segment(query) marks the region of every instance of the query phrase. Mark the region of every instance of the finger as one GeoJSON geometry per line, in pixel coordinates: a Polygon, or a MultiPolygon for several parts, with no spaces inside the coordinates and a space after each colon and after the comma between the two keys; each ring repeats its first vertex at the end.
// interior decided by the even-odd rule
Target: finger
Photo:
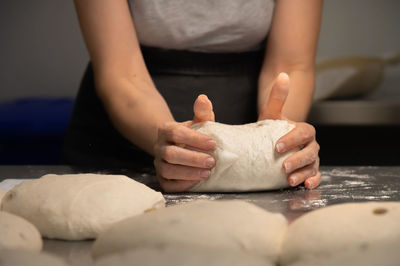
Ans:
{"type": "Polygon", "coordinates": [[[211,102],[206,95],[202,94],[200,95],[199,95],[194,104],[194,114],[193,123],[195,123],[207,121],[215,121],[215,116],[213,111],[213,107],[211,102]]]}
{"type": "Polygon", "coordinates": [[[176,123],[171,123],[164,126],[159,129],[159,138],[167,142],[179,145],[184,144],[182,145],[186,145],[202,150],[207,151],[211,151],[215,149],[216,145],[215,139],[214,141],[212,137],[201,133],[197,131],[176,123]]]}
{"type": "Polygon", "coordinates": [[[211,168],[215,165],[215,161],[213,157],[209,154],[201,152],[191,150],[176,146],[177,145],[164,145],[159,147],[157,152],[161,157],[162,159],[171,164],[175,164],[188,166],[202,168],[211,168]]]}
{"type": "Polygon", "coordinates": [[[321,182],[321,174],[319,171],[316,175],[306,179],[305,183],[305,187],[309,189],[313,189],[317,187],[321,182]]]}
{"type": "Polygon", "coordinates": [[[287,96],[289,92],[290,85],[289,76],[285,73],[281,72],[278,76],[274,81],[267,102],[263,107],[260,113],[258,120],[271,119],[281,119],[282,115],[282,109],[286,100],[287,96]]]}
{"type": "Polygon", "coordinates": [[[208,179],[211,173],[212,172],[208,169],[192,167],[180,165],[171,164],[164,161],[158,160],[156,164],[157,173],[164,178],[170,180],[196,180],[200,181],[201,180],[208,179]]]}
{"type": "Polygon", "coordinates": [[[304,145],[315,140],[316,131],[314,127],[311,125],[307,123],[296,123],[296,127],[289,132],[278,140],[276,144],[276,151],[280,153],[283,153],[293,149],[304,145]]]}
{"type": "Polygon", "coordinates": [[[284,160],[283,164],[283,168],[285,173],[290,173],[296,170],[304,167],[313,163],[318,160],[319,144],[315,141],[313,141],[305,146],[303,149],[296,152],[284,160]]]}
{"type": "Polygon", "coordinates": [[[316,170],[319,169],[315,167],[315,163],[313,164],[311,164],[304,167],[295,171],[289,175],[288,180],[289,184],[293,187],[297,186],[302,183],[308,178],[316,175],[318,171],[316,170]]]}
{"type": "Polygon", "coordinates": [[[186,191],[190,189],[196,185],[200,181],[192,181],[172,180],[168,180],[158,176],[158,180],[160,184],[160,185],[164,192],[172,193],[173,192],[181,192],[186,191]]]}

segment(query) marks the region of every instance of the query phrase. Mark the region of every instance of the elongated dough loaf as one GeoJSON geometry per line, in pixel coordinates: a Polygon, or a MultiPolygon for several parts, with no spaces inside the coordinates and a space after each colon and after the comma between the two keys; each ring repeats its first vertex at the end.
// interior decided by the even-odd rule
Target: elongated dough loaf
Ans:
{"type": "Polygon", "coordinates": [[[282,171],[282,162],[294,151],[281,155],[275,152],[275,145],[278,139],[286,134],[296,126],[283,120],[265,120],[255,123],[240,125],[229,125],[213,122],[204,122],[195,124],[191,127],[198,131],[214,138],[217,143],[216,150],[212,153],[216,161],[216,166],[212,169],[211,176],[208,180],[202,181],[190,190],[197,192],[226,192],[247,191],[268,190],[284,188],[289,186],[287,179],[287,175],[282,171]]]}
{"type": "MultiPolygon", "coordinates": [[[[36,227],[29,222],[22,218],[13,214],[4,211],[0,211],[0,250],[7,249],[27,250],[39,252],[42,248],[43,242],[40,234],[36,227]]],[[[0,260],[0,265],[2,265],[1,262],[0,260]]]]}
{"type": "Polygon", "coordinates": [[[94,266],[112,266],[116,265],[121,266],[129,266],[133,265],[132,262],[136,265],[145,266],[228,266],[242,266],[246,265],[255,266],[272,266],[276,265],[263,257],[236,250],[227,250],[215,248],[207,248],[199,246],[168,246],[166,247],[145,247],[114,254],[101,258],[95,262],[94,266]]]}
{"type": "Polygon", "coordinates": [[[331,206],[308,213],[294,221],[289,227],[284,240],[282,248],[280,265],[288,266],[307,265],[311,266],[322,265],[345,265],[364,265],[397,265],[400,260],[400,202],[367,202],[365,203],[349,203],[331,206]]]}
{"type": "Polygon", "coordinates": [[[258,254],[272,262],[276,262],[280,249],[281,241],[287,227],[287,222],[283,215],[269,212],[259,207],[244,201],[233,200],[229,201],[197,201],[165,208],[129,218],[115,224],[97,238],[93,246],[92,254],[95,258],[141,247],[154,247],[174,245],[197,246],[243,251],[258,254]]]}
{"type": "Polygon", "coordinates": [[[78,240],[94,238],[112,224],[130,216],[139,214],[151,209],[164,207],[165,201],[161,193],[155,191],[140,183],[121,175],[78,174],[74,175],[58,175],[50,174],[35,180],[22,182],[7,193],[4,197],[2,203],[3,210],[20,215],[35,225],[44,237],[68,240],[78,240]]]}
{"type": "Polygon", "coordinates": [[[0,189],[0,205],[1,207],[1,203],[3,196],[4,198],[5,192],[4,191],[0,189]]]}
{"type": "Polygon", "coordinates": [[[62,260],[55,256],[47,253],[41,253],[29,251],[13,250],[0,250],[0,266],[20,266],[24,265],[29,266],[68,266],[68,264],[62,260]]]}

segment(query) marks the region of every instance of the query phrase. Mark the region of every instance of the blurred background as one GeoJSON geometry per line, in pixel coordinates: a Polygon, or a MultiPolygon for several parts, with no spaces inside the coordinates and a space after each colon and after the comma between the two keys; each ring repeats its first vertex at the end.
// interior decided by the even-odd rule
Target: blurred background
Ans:
{"type": "MultiPolygon", "coordinates": [[[[322,27],[317,58],[317,73],[315,101],[308,120],[317,128],[317,138],[321,146],[321,165],[399,165],[400,129],[400,0],[325,0],[322,27]]],[[[89,59],[80,31],[72,1],[36,0],[38,1],[1,0],[0,8],[0,164],[60,164],[60,155],[64,134],[83,72],[89,59]]]]}

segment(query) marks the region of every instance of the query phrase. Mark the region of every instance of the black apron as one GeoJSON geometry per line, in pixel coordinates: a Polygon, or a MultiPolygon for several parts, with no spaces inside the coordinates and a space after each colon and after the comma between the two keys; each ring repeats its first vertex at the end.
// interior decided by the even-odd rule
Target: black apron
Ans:
{"type": "MultiPolygon", "coordinates": [[[[199,94],[206,94],[213,104],[216,121],[228,124],[243,124],[257,121],[257,97],[258,77],[264,55],[264,51],[219,54],[183,51],[168,50],[146,47],[141,47],[146,65],[157,88],[166,101],[176,121],[181,122],[193,119],[193,103],[199,94]]],[[[123,137],[113,126],[96,92],[92,66],[89,64],[84,75],[75,103],[74,109],[65,139],[63,157],[64,163],[76,166],[89,167],[93,169],[126,169],[139,170],[153,166],[153,158],[123,137]]],[[[132,119],[142,119],[139,117],[132,117],[132,119]]]]}

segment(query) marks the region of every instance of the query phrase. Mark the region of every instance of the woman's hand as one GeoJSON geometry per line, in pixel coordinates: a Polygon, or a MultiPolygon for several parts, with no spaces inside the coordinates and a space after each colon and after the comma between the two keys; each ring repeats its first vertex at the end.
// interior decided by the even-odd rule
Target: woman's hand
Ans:
{"type": "Polygon", "coordinates": [[[258,120],[271,119],[279,119],[288,120],[289,123],[295,124],[295,128],[287,134],[280,138],[277,143],[275,148],[278,153],[283,153],[299,147],[301,149],[287,158],[283,163],[282,167],[284,172],[289,174],[288,181],[291,186],[296,186],[304,182],[306,188],[312,189],[318,186],[321,181],[321,174],[319,171],[319,158],[318,154],[320,147],[316,140],[316,132],[313,126],[307,123],[291,121],[282,116],[282,109],[289,91],[290,85],[289,76],[284,73],[280,73],[273,83],[268,101],[261,110],[258,120]]]}
{"type": "Polygon", "coordinates": [[[162,188],[166,192],[179,192],[187,190],[193,187],[200,181],[209,178],[211,171],[210,169],[215,165],[215,160],[209,153],[215,149],[216,143],[212,138],[188,127],[194,123],[205,121],[215,121],[211,103],[205,95],[200,95],[194,103],[194,120],[181,123],[175,122],[169,122],[159,126],[157,143],[154,147],[154,154],[155,158],[154,163],[157,174],[157,178],[162,188]]]}

